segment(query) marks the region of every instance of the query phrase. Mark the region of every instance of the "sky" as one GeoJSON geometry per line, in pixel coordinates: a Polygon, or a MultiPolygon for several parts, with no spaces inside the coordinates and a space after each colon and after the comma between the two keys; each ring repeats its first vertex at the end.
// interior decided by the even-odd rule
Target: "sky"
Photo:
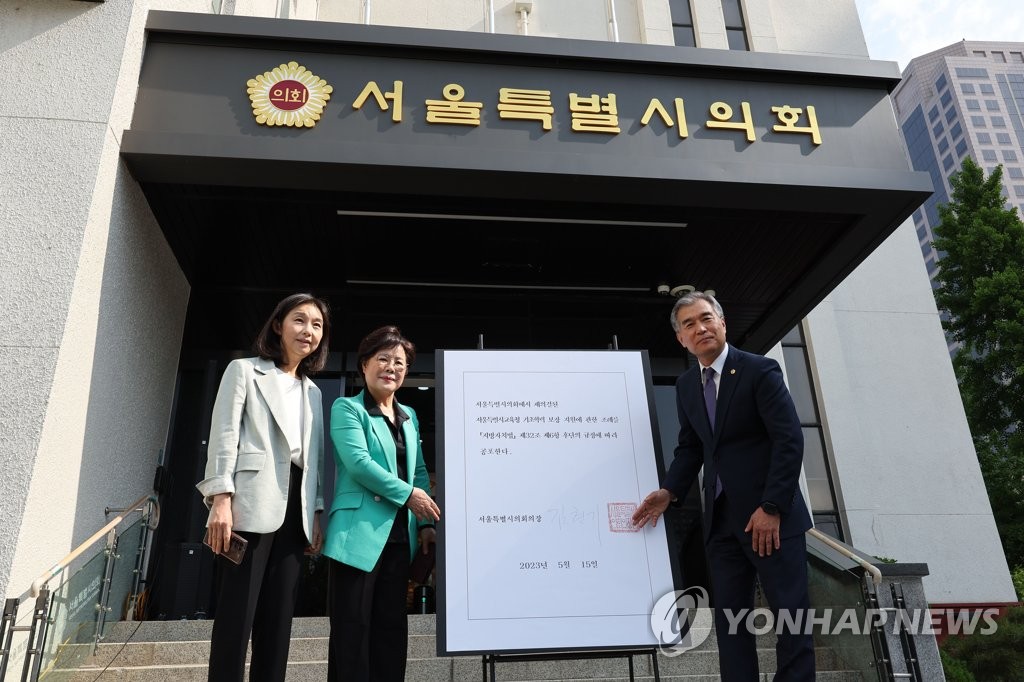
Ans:
{"type": "Polygon", "coordinates": [[[1024,42],[1024,1],[1014,0],[856,0],[870,56],[878,60],[897,61],[902,72],[911,59],[962,40],[1024,42]]]}

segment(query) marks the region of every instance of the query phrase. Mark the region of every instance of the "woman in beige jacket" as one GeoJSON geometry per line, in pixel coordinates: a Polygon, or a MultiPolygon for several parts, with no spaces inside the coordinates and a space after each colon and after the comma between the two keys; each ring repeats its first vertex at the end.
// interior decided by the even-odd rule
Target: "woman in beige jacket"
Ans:
{"type": "Polygon", "coordinates": [[[253,347],[257,357],[233,360],[224,372],[213,410],[205,477],[197,486],[210,510],[207,527],[209,544],[218,554],[219,585],[211,645],[208,679],[212,682],[243,682],[247,644],[253,639],[249,682],[282,682],[285,678],[293,614],[304,550],[319,551],[322,540],[319,518],[322,509],[323,423],[321,392],[308,376],[322,369],[328,354],[329,316],[327,304],[312,295],[300,293],[282,299],[263,327],[253,347]],[[238,565],[225,557],[233,531],[249,543],[238,565]]]}

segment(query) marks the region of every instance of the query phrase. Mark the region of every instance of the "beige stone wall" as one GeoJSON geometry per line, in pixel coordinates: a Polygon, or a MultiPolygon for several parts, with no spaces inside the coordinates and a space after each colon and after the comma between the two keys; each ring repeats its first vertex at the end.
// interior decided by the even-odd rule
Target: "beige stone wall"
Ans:
{"type": "Polygon", "coordinates": [[[0,331],[0,360],[7,369],[0,387],[0,519],[0,593],[16,597],[38,575],[105,523],[104,507],[126,504],[149,490],[158,453],[166,437],[188,287],[137,186],[118,157],[121,133],[128,126],[135,96],[148,3],[121,1],[90,3],[67,0],[10,0],[0,4],[0,124],[0,259],[0,303],[5,322],[0,331]]]}

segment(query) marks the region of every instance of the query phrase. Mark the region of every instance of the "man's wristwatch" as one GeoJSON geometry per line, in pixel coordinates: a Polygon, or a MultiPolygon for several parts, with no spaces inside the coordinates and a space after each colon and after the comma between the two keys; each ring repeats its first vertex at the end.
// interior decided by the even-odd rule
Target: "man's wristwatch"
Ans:
{"type": "Polygon", "coordinates": [[[761,509],[766,513],[774,516],[779,515],[780,512],[778,506],[774,503],[769,501],[761,502],[761,509]]]}

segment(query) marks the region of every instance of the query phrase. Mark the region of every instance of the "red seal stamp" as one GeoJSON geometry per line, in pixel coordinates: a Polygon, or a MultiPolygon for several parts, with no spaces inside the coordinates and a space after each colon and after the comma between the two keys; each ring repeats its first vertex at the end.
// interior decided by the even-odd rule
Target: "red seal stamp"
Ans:
{"type": "Polygon", "coordinates": [[[641,529],[635,525],[632,520],[632,516],[635,512],[638,504],[630,502],[610,502],[608,505],[608,514],[609,530],[612,532],[637,532],[641,529]]]}

